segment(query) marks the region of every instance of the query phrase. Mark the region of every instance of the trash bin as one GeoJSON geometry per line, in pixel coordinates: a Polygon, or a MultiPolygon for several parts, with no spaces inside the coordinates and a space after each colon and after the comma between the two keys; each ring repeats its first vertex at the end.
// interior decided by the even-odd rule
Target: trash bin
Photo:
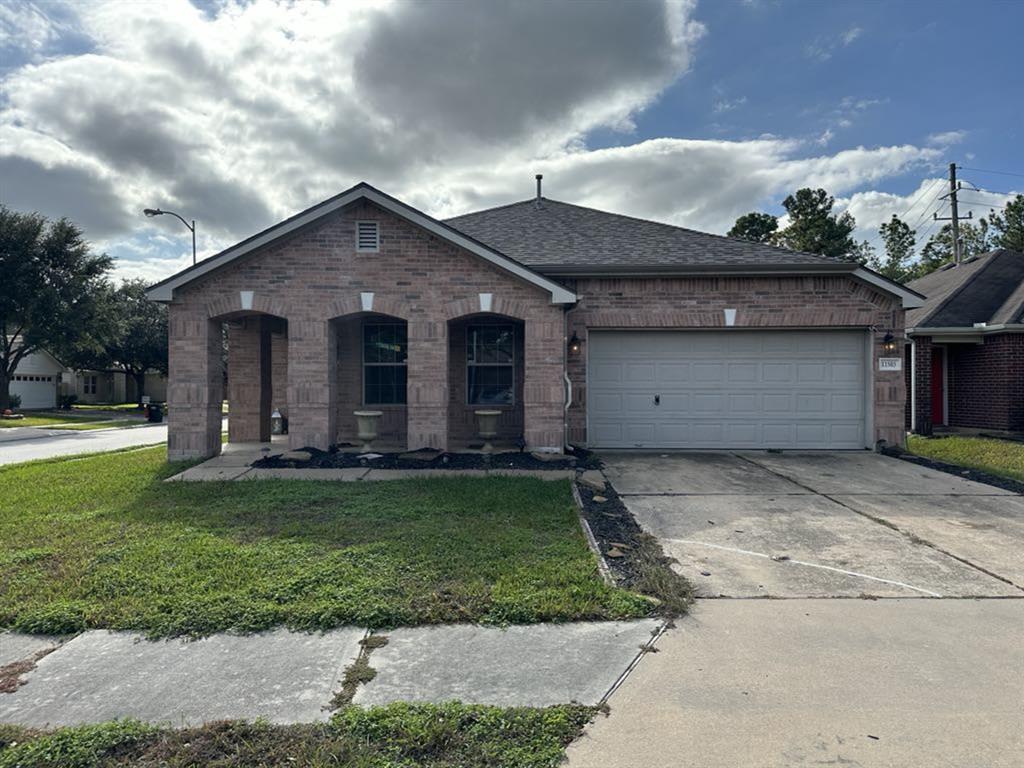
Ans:
{"type": "Polygon", "coordinates": [[[148,421],[154,423],[159,423],[163,421],[163,410],[161,406],[156,404],[150,404],[148,407],[148,421]]]}

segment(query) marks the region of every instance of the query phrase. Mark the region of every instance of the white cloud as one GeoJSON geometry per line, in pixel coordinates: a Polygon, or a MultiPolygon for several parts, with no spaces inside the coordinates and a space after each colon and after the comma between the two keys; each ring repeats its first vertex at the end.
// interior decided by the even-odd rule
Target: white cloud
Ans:
{"type": "Polygon", "coordinates": [[[861,36],[863,32],[862,28],[854,26],[836,35],[818,36],[810,43],[805,46],[804,52],[806,57],[822,62],[829,61],[837,48],[849,46],[861,36]]]}
{"type": "MultiPolygon", "coordinates": [[[[774,203],[798,186],[823,186],[839,196],[937,160],[938,148],[904,146],[847,149],[826,155],[812,143],[768,135],[745,142],[668,138],[629,142],[634,117],[687,72],[704,29],[694,18],[689,0],[620,4],[532,3],[477,6],[391,2],[298,3],[228,0],[207,14],[183,0],[158,5],[117,2],[71,6],[88,41],[87,53],[52,56],[16,67],[3,81],[5,101],[0,113],[0,195],[8,205],[78,220],[95,243],[119,257],[119,274],[159,278],[191,261],[188,233],[174,221],[142,219],[141,208],[160,205],[197,220],[201,253],[209,253],[364,179],[435,215],[446,216],[531,196],[534,172],[546,173],[545,192],[555,198],[719,232],[727,230],[737,215],[774,203]],[[585,142],[595,128],[623,131],[624,146],[592,151],[585,142]]],[[[868,108],[872,101],[849,99],[844,115],[868,108]]],[[[719,100],[737,108],[745,98],[719,100]]]]}
{"type": "Polygon", "coordinates": [[[855,26],[850,28],[841,34],[840,39],[844,46],[848,46],[861,36],[863,30],[859,27],[855,26]]]}
{"type": "Polygon", "coordinates": [[[930,134],[927,138],[927,143],[933,146],[945,147],[960,143],[966,139],[968,132],[965,130],[952,130],[930,134]]]}
{"type": "Polygon", "coordinates": [[[712,106],[713,112],[718,113],[726,112],[734,110],[746,104],[747,100],[747,97],[743,96],[735,99],[728,99],[724,98],[716,100],[712,106]]]}
{"type": "MultiPolygon", "coordinates": [[[[905,195],[901,195],[875,191],[860,191],[843,198],[837,198],[837,207],[849,211],[857,220],[857,230],[854,236],[859,240],[877,240],[879,226],[895,214],[916,231],[919,246],[944,223],[936,222],[933,215],[949,216],[948,193],[948,180],[943,176],[935,175],[922,179],[917,188],[905,195]]],[[[958,213],[962,217],[972,216],[976,219],[988,215],[991,209],[1001,210],[1016,193],[1012,191],[1008,194],[976,191],[965,187],[959,193],[958,213]]]]}
{"type": "Polygon", "coordinates": [[[830,129],[826,129],[819,137],[816,141],[817,144],[821,146],[826,146],[834,137],[834,132],[830,129]]]}

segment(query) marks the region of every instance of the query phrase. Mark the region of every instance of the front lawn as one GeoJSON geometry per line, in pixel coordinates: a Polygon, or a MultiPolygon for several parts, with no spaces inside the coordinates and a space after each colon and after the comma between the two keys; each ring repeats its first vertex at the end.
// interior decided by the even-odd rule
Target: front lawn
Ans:
{"type": "Polygon", "coordinates": [[[979,470],[1021,481],[1024,481],[1024,444],[998,439],[959,436],[927,437],[911,435],[908,439],[908,447],[911,453],[934,460],[979,470]]]}
{"type": "Polygon", "coordinates": [[[141,419],[118,418],[113,414],[97,414],[77,415],[45,412],[25,414],[23,419],[0,419],[0,428],[27,427],[43,427],[53,429],[84,430],[103,429],[117,427],[135,426],[144,423],[141,419]]]}
{"type": "Polygon", "coordinates": [[[443,479],[365,483],[290,481],[164,483],[160,480],[183,468],[166,464],[164,447],[0,468],[0,626],[36,633],[66,633],[88,628],[139,630],[154,636],[259,630],[279,625],[312,630],[351,624],[374,627],[464,621],[501,623],[628,618],[648,614],[651,604],[639,595],[604,584],[580,528],[568,483],[517,478],[443,479]]]}
{"type": "Polygon", "coordinates": [[[0,725],[0,768],[119,768],[123,766],[173,768],[214,765],[224,768],[244,768],[290,766],[343,766],[347,768],[411,768],[419,765],[434,768],[546,768],[561,765],[565,746],[575,739],[596,710],[578,705],[553,706],[542,709],[473,706],[451,703],[438,705],[400,703],[366,710],[350,706],[323,724],[275,726],[264,723],[220,722],[197,728],[174,730],[128,721],[65,729],[46,734],[0,725]]]}

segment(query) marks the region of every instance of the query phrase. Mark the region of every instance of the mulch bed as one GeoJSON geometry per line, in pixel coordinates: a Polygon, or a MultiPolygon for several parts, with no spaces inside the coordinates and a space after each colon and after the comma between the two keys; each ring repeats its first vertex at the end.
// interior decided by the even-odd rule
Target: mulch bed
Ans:
{"type": "Polygon", "coordinates": [[[618,494],[609,483],[605,491],[600,493],[577,483],[577,487],[583,504],[583,514],[618,585],[628,588],[636,582],[640,575],[637,560],[627,555],[638,547],[643,530],[619,498],[618,494]],[[625,548],[616,547],[627,556],[619,557],[609,557],[608,552],[613,549],[613,544],[625,544],[625,548]],[[606,498],[605,502],[594,502],[595,495],[606,498]]]}
{"type": "Polygon", "coordinates": [[[1024,494],[1024,482],[1014,480],[978,470],[964,467],[935,460],[896,450],[883,450],[883,454],[969,480],[989,485],[1018,494],[1024,494]]]}
{"type": "Polygon", "coordinates": [[[253,463],[254,468],[343,468],[366,467],[381,469],[445,469],[456,470],[479,469],[562,470],[577,468],[586,469],[600,467],[599,462],[593,454],[583,451],[559,459],[541,460],[526,452],[506,452],[489,454],[445,452],[435,455],[434,451],[396,452],[383,452],[376,454],[379,458],[367,459],[364,454],[340,451],[336,448],[329,451],[323,451],[312,448],[302,448],[312,456],[307,462],[284,459],[279,456],[264,457],[253,463]]]}

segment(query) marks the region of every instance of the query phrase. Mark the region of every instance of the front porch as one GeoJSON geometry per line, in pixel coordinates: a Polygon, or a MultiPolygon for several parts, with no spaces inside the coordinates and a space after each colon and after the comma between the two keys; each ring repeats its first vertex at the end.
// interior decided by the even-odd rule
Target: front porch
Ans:
{"type": "Polygon", "coordinates": [[[427,448],[445,451],[476,451],[489,442],[495,451],[562,450],[564,431],[561,381],[561,335],[553,337],[551,326],[496,312],[468,312],[450,317],[442,323],[411,322],[386,302],[378,301],[373,309],[338,314],[322,324],[293,320],[273,307],[230,311],[204,321],[177,320],[189,331],[204,327],[206,340],[179,335],[178,344],[202,342],[205,354],[176,355],[175,313],[172,305],[172,368],[169,452],[171,459],[217,456],[221,451],[219,417],[214,425],[212,404],[226,398],[229,406],[227,454],[238,448],[272,444],[274,448],[360,451],[363,445],[355,413],[375,412],[376,436],[371,440],[374,451],[397,452],[427,448]],[[481,434],[478,411],[497,412],[497,430],[486,436],[481,434]],[[193,368],[192,381],[201,377],[205,387],[179,385],[182,363],[193,368]]]}

